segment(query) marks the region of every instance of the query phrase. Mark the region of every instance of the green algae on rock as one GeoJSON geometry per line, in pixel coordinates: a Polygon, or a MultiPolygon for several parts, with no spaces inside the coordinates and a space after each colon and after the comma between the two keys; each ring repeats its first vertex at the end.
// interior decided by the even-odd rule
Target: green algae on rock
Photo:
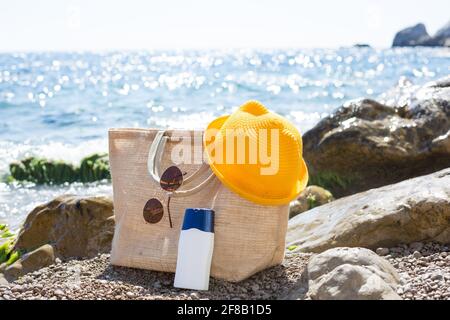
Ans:
{"type": "Polygon", "coordinates": [[[82,160],[80,166],[79,172],[80,182],[90,182],[97,181],[105,179],[110,179],[109,165],[108,154],[94,154],[83,159],[82,160]]]}
{"type": "Polygon", "coordinates": [[[7,262],[6,260],[6,265],[8,266],[14,263],[19,259],[21,255],[19,251],[12,251],[9,255],[7,262]]]}
{"type": "Polygon", "coordinates": [[[20,258],[21,254],[20,250],[14,250],[15,234],[11,232],[6,224],[0,224],[0,266],[4,263],[8,266],[16,261],[20,258]]]}
{"type": "Polygon", "coordinates": [[[33,182],[37,184],[57,184],[77,182],[90,182],[99,181],[105,179],[110,179],[108,154],[94,154],[82,159],[79,167],[59,160],[50,160],[42,158],[30,157],[10,164],[10,177],[7,181],[15,180],[18,181],[26,181],[33,182]]]}
{"type": "Polygon", "coordinates": [[[8,241],[7,241],[0,245],[0,264],[1,264],[7,261],[9,258],[10,253],[12,248],[12,244],[8,241]]]}
{"type": "Polygon", "coordinates": [[[12,177],[16,180],[33,182],[38,184],[53,183],[58,184],[66,182],[73,182],[77,180],[77,169],[72,164],[68,164],[62,161],[53,161],[46,159],[33,157],[29,157],[19,162],[15,162],[10,165],[10,172],[12,177]]]}
{"type": "Polygon", "coordinates": [[[14,235],[15,234],[11,232],[6,224],[0,224],[0,238],[4,239],[13,237],[14,235]]]}
{"type": "MultiPolygon", "coordinates": [[[[26,274],[50,265],[55,262],[55,258],[54,251],[52,245],[46,244],[30,252],[24,254],[20,256],[20,260],[18,257],[13,261],[8,261],[5,268],[3,273],[4,277],[7,281],[14,281],[18,278],[26,274]]],[[[14,255],[11,256],[13,259],[14,255]]]]}

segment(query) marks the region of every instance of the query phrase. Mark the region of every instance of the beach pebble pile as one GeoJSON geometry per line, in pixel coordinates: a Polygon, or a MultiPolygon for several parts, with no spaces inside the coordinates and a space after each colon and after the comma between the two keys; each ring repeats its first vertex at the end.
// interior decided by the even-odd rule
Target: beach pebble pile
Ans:
{"type": "Polygon", "coordinates": [[[209,291],[196,291],[173,288],[174,274],[111,266],[109,260],[109,254],[102,254],[94,258],[85,260],[73,260],[65,262],[59,261],[53,265],[28,274],[8,286],[0,286],[0,299],[48,299],[55,300],[78,299],[97,299],[101,300],[130,299],[187,299],[191,300],[204,299],[276,299],[279,295],[292,287],[300,276],[311,255],[307,254],[288,254],[283,265],[274,267],[239,283],[231,283],[215,279],[211,279],[209,291]]]}
{"type": "Polygon", "coordinates": [[[380,255],[383,255],[397,270],[401,278],[401,285],[397,287],[397,292],[404,300],[421,300],[425,299],[446,300],[450,300],[450,246],[436,243],[424,243],[416,242],[409,245],[402,245],[391,248],[380,248],[375,251],[380,255]]]}

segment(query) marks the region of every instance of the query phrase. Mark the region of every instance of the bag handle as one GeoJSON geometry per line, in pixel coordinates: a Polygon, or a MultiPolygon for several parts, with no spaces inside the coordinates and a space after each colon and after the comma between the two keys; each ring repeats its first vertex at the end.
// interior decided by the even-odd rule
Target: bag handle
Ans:
{"type": "MultiPolygon", "coordinates": [[[[160,183],[160,170],[159,165],[161,162],[164,148],[166,143],[170,138],[166,135],[166,131],[162,130],[157,132],[155,137],[151,145],[149,150],[148,157],[147,166],[149,174],[153,181],[158,184],[160,183]]],[[[201,183],[190,189],[172,191],[171,194],[173,196],[186,196],[195,193],[199,191],[210,182],[215,178],[215,176],[210,169],[209,165],[203,162],[199,169],[198,169],[193,173],[185,179],[183,184],[187,184],[193,181],[197,177],[207,171],[211,171],[208,177],[201,182],[201,183]]]]}

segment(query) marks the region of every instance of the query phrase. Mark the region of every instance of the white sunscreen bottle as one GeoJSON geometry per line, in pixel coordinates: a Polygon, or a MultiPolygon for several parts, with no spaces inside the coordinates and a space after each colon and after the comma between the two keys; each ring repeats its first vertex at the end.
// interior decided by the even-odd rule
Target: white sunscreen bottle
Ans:
{"type": "Polygon", "coordinates": [[[196,208],[188,208],[185,212],[184,219],[180,235],[178,247],[178,252],[176,270],[174,283],[174,287],[198,290],[208,290],[209,286],[209,279],[214,243],[214,211],[210,209],[196,208]]]}

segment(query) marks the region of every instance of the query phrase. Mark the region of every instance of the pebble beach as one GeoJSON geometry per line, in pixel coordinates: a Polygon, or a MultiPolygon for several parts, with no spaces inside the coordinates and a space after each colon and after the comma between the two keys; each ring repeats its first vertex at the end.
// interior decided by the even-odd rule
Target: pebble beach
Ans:
{"type": "Polygon", "coordinates": [[[144,300],[173,299],[179,300],[216,299],[276,299],[280,292],[289,289],[299,278],[311,254],[292,254],[287,256],[283,264],[259,273],[239,283],[231,283],[215,279],[211,279],[209,291],[196,291],[173,288],[174,274],[111,266],[109,262],[109,254],[103,254],[94,258],[80,261],[76,260],[61,262],[26,275],[15,282],[9,287],[0,287],[0,296],[4,299],[77,299],[116,300],[133,299],[144,300]]]}
{"type": "MultiPolygon", "coordinates": [[[[57,260],[56,264],[23,276],[9,286],[0,286],[0,299],[13,299],[36,300],[42,299],[59,300],[75,299],[116,300],[148,300],[171,299],[179,300],[218,299],[246,300],[251,299],[278,299],[288,292],[301,277],[304,269],[309,260],[314,254],[308,253],[288,253],[282,265],[263,271],[240,283],[233,283],[212,279],[209,291],[196,291],[173,288],[174,274],[111,266],[109,262],[109,254],[102,254],[92,259],[63,261],[57,260]]],[[[450,300],[450,247],[440,243],[416,243],[389,248],[379,248],[375,251],[390,262],[401,276],[401,282],[396,291],[404,300],[450,300]]]]}
{"type": "Polygon", "coordinates": [[[389,253],[384,257],[394,266],[401,276],[401,283],[396,292],[405,300],[450,300],[450,246],[434,243],[428,243],[424,244],[419,242],[388,249],[389,253]]]}

